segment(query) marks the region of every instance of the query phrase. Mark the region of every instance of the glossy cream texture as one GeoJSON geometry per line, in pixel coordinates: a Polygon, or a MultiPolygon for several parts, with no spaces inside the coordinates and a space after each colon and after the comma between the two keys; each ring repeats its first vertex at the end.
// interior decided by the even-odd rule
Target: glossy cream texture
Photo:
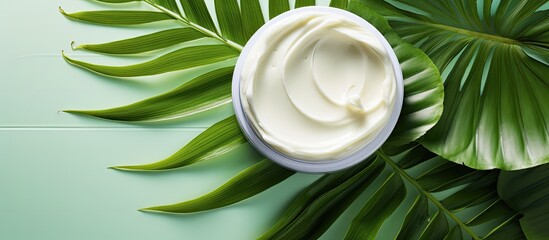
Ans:
{"type": "Polygon", "coordinates": [[[259,38],[247,56],[242,69],[240,90],[243,109],[253,128],[264,141],[278,151],[290,157],[303,160],[336,160],[352,153],[369,143],[388,122],[395,103],[396,87],[396,79],[392,64],[384,47],[371,32],[353,21],[342,16],[325,12],[303,12],[286,18],[268,27],[259,38]]]}

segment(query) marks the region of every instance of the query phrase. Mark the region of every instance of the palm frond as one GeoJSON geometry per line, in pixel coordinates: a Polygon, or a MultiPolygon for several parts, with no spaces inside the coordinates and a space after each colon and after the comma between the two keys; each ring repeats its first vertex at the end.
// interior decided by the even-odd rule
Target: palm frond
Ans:
{"type": "MultiPolygon", "coordinates": [[[[425,176],[444,178],[447,172],[465,172],[474,170],[467,167],[449,162],[435,155],[417,143],[414,147],[397,156],[389,156],[381,151],[359,165],[345,171],[325,175],[300,192],[288,206],[274,226],[258,239],[314,239],[320,237],[364,190],[368,188],[374,180],[381,178],[384,182],[368,200],[352,222],[346,236],[347,239],[375,239],[380,229],[397,210],[406,212],[402,225],[398,226],[396,239],[523,239],[524,235],[519,222],[521,216],[518,212],[507,207],[495,191],[499,174],[499,170],[483,171],[476,171],[480,175],[474,178],[452,180],[442,185],[452,187],[440,188],[433,188],[433,183],[427,180],[425,176]],[[404,204],[403,200],[409,194],[415,195],[413,205],[404,204]],[[448,197],[439,197],[441,192],[453,192],[448,197]],[[472,211],[479,213],[471,216],[462,213],[472,211]],[[384,168],[392,173],[380,175],[384,168]],[[449,171],[439,171],[445,168],[449,171]]],[[[253,196],[262,191],[255,191],[251,194],[243,196],[240,190],[226,191],[222,197],[217,190],[202,197],[183,203],[161,207],[161,211],[173,213],[191,213],[220,207],[211,196],[226,198],[235,195],[239,201],[231,201],[231,204],[253,196]],[[200,206],[194,210],[196,204],[200,206]]],[[[263,175],[258,175],[259,181],[263,183],[263,175]]],[[[277,177],[269,187],[279,182],[277,177]]],[[[221,187],[231,184],[232,180],[221,187]]]]}
{"type": "Polygon", "coordinates": [[[188,201],[176,204],[141,209],[141,211],[179,213],[189,213],[209,210],[222,207],[241,201],[266,190],[291,176],[295,173],[279,166],[267,159],[261,161],[239,173],[225,184],[213,191],[201,197],[188,201]]]}
{"type": "Polygon", "coordinates": [[[98,24],[111,25],[135,25],[155,22],[169,20],[173,20],[170,16],[166,14],[161,12],[147,11],[118,11],[114,10],[100,11],[90,11],[71,13],[67,13],[61,8],[59,8],[60,12],[65,16],[72,19],[80,21],[98,24]]]}
{"type": "Polygon", "coordinates": [[[458,172],[469,171],[467,167],[452,163],[451,167],[447,166],[448,162],[438,157],[429,159],[433,154],[419,145],[404,153],[400,162],[382,152],[378,152],[378,156],[385,161],[394,173],[385,179],[386,183],[377,190],[364,206],[362,211],[356,216],[347,233],[347,238],[363,237],[374,239],[385,218],[395,213],[398,208],[406,209],[407,214],[397,236],[398,239],[439,239],[463,236],[475,239],[493,239],[496,235],[502,239],[521,239],[525,237],[518,223],[519,217],[518,213],[500,204],[501,200],[495,192],[499,171],[483,171],[481,178],[471,178],[466,181],[461,180],[451,188],[431,190],[430,183],[420,179],[424,176],[437,173],[443,179],[445,172],[438,171],[441,167],[458,172]],[[407,206],[400,203],[406,193],[417,195],[414,204],[407,206]],[[482,213],[471,218],[461,218],[461,212],[470,211],[472,208],[482,213]],[[443,198],[436,197],[436,193],[444,191],[452,191],[453,193],[447,197],[443,198]],[[416,159],[424,157],[424,161],[411,166],[409,158],[416,159]],[[402,188],[400,181],[407,182],[408,191],[400,189],[399,192],[395,192],[395,188],[402,188]],[[475,226],[484,226],[490,230],[483,233],[477,232],[475,226]],[[516,234],[512,235],[500,236],[503,232],[516,234]],[[420,177],[413,177],[410,172],[413,172],[420,177]],[[407,170],[401,166],[406,164],[407,170]],[[485,220],[477,221],[481,218],[485,220]]]}
{"type": "Polygon", "coordinates": [[[220,62],[225,60],[237,58],[238,54],[234,49],[222,44],[214,45],[203,45],[187,47],[182,48],[166,54],[147,62],[125,66],[115,66],[99,65],[77,60],[70,58],[63,54],[66,61],[76,66],[104,75],[118,77],[133,77],[154,75],[191,68],[220,62]]]}
{"type": "Polygon", "coordinates": [[[393,1],[377,0],[353,1],[362,7],[368,7],[385,16],[398,34],[405,40],[421,48],[433,61],[443,74],[445,81],[445,110],[440,122],[421,141],[426,147],[452,161],[478,169],[486,169],[497,168],[511,170],[526,168],[549,162],[549,108],[542,106],[549,101],[549,80],[546,76],[549,71],[549,10],[540,7],[547,5],[547,0],[518,1],[504,0],[498,2],[489,0],[477,2],[466,0],[448,2],[437,0],[422,1],[404,0],[393,1]]]}
{"type": "MultiPolygon", "coordinates": [[[[461,235],[476,239],[522,239],[524,236],[519,224],[519,217],[518,213],[501,204],[501,199],[494,192],[497,182],[498,171],[483,171],[484,178],[474,179],[455,186],[451,189],[465,188],[456,192],[445,198],[440,199],[435,196],[439,191],[429,191],[422,183],[412,176],[410,172],[421,175],[432,173],[442,165],[446,166],[447,162],[439,157],[431,158],[433,154],[419,145],[405,152],[400,162],[382,152],[377,153],[377,161],[388,165],[392,174],[382,175],[385,182],[367,202],[352,222],[345,239],[375,239],[384,223],[388,224],[385,220],[390,216],[394,215],[397,209],[407,212],[403,223],[398,228],[396,239],[463,239],[461,235]],[[416,195],[414,203],[409,206],[401,202],[408,193],[416,195]],[[479,214],[470,218],[461,219],[460,213],[469,211],[474,208],[479,214]],[[409,158],[421,158],[424,160],[410,167],[409,158]],[[475,231],[479,225],[490,229],[483,234],[475,231]],[[482,196],[473,200],[471,196],[462,193],[472,190],[474,196],[482,196]],[[410,168],[404,169],[401,165],[407,164],[410,168]]],[[[308,189],[313,189],[324,186],[315,181],[309,188],[302,191],[287,208],[280,221],[284,226],[276,225],[265,235],[271,237],[284,232],[284,228],[291,228],[292,224],[312,221],[316,224],[324,218],[316,217],[308,217],[304,213],[308,210],[299,207],[303,197],[311,195],[308,189]],[[288,216],[293,216],[293,220],[288,220],[288,216]]],[[[291,239],[309,238],[311,233],[320,236],[327,228],[316,228],[301,232],[297,231],[292,232],[291,239]]],[[[453,171],[461,171],[468,168],[451,162],[453,171]]],[[[329,178],[334,174],[329,174],[323,178],[329,178]]],[[[344,173],[352,173],[351,169],[344,173]]],[[[338,206],[329,206],[336,209],[338,206]]]]}
{"type": "Polygon", "coordinates": [[[141,171],[164,170],[172,169],[187,166],[222,155],[238,147],[246,142],[246,140],[240,131],[235,117],[231,116],[215,124],[199,135],[177,152],[165,159],[155,163],[133,166],[117,166],[112,168],[119,170],[141,171]]]}
{"type": "MultiPolygon", "coordinates": [[[[246,41],[241,24],[240,10],[235,0],[232,5],[218,4],[218,15],[222,33],[226,35],[237,32],[241,33],[224,37],[218,33],[206,6],[203,0],[181,0],[185,15],[181,13],[175,1],[171,0],[145,0],[143,1],[159,10],[157,11],[119,10],[99,11],[90,11],[68,14],[61,10],[64,15],[70,18],[97,24],[117,25],[140,24],[163,20],[171,20],[181,22],[183,26],[123,40],[100,44],[93,44],[73,45],[74,50],[82,49],[101,53],[114,54],[134,54],[164,49],[185,42],[203,38],[218,40],[221,44],[201,44],[194,46],[180,48],[149,61],[127,66],[119,66],[99,65],[70,58],[63,53],[65,60],[74,65],[100,74],[116,77],[138,77],[159,74],[191,68],[200,67],[236,58],[242,46],[232,41],[234,39],[242,44],[246,41]]],[[[170,119],[174,117],[182,117],[209,109],[230,101],[230,86],[231,77],[222,77],[217,73],[226,71],[220,70],[205,74],[179,88],[161,95],[127,106],[95,111],[66,111],[81,114],[87,114],[108,119],[123,121],[156,121],[170,119]],[[191,101],[177,103],[173,106],[166,105],[183,99],[191,101]],[[140,108],[146,105],[146,109],[140,108]]],[[[254,15],[256,28],[262,19],[257,18],[257,11],[254,15]]],[[[124,3],[129,1],[106,1],[110,3],[124,3]]],[[[257,6],[248,9],[258,11],[257,6]]],[[[120,8],[128,8],[126,5],[120,8]]]]}
{"type": "Polygon", "coordinates": [[[172,119],[187,116],[208,110],[222,105],[231,101],[230,97],[231,95],[230,86],[232,77],[233,67],[226,67],[209,72],[197,77],[166,93],[125,106],[110,109],[98,110],[65,110],[65,112],[87,115],[100,118],[118,121],[136,122],[159,121],[172,119]]]}
{"type": "Polygon", "coordinates": [[[132,38],[99,44],[88,44],[78,45],[72,44],[73,50],[81,49],[99,53],[112,54],[134,54],[148,52],[169,47],[174,45],[199,39],[207,37],[205,35],[190,27],[186,27],[184,28],[176,28],[164,30],[149,34],[132,38]]]}

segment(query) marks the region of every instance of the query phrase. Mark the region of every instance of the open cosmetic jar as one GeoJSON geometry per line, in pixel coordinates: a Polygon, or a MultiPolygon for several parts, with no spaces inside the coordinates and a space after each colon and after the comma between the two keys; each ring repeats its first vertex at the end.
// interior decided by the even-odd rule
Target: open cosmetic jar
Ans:
{"type": "Polygon", "coordinates": [[[403,80],[399,62],[392,48],[380,32],[365,20],[347,11],[328,7],[303,7],[281,14],[265,24],[252,37],[243,49],[235,67],[232,83],[232,95],[235,114],[242,131],[253,147],[266,157],[284,167],[301,172],[321,173],[332,172],[351,167],[373,154],[387,139],[396,125],[402,107],[403,95],[403,80]]]}

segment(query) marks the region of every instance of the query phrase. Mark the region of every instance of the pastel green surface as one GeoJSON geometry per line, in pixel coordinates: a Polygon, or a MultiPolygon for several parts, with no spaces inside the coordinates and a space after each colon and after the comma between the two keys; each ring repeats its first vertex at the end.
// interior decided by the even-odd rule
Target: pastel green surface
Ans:
{"type": "MultiPolygon", "coordinates": [[[[137,209],[187,200],[211,191],[260,158],[246,145],[222,157],[181,170],[156,173],[132,173],[109,170],[109,166],[154,162],[170,155],[207,127],[229,115],[232,111],[229,105],[168,125],[132,125],[82,117],[59,112],[63,109],[99,109],[124,105],[167,91],[181,84],[181,77],[196,76],[202,72],[195,70],[187,70],[158,76],[135,79],[115,79],[99,76],[69,65],[61,58],[61,49],[69,56],[101,63],[122,65],[151,58],[145,54],[135,58],[121,59],[71,50],[70,43],[74,39],[77,44],[106,42],[144,34],[173,27],[173,23],[163,22],[129,28],[105,27],[67,20],[58,12],[59,5],[68,12],[106,8],[92,1],[13,1],[9,10],[0,14],[0,29],[2,36],[0,69],[0,239],[222,239],[252,239],[259,236],[275,223],[286,203],[302,188],[316,179],[317,175],[298,174],[281,184],[251,199],[223,209],[196,214],[178,216],[141,213],[137,209]]],[[[339,239],[343,237],[352,218],[364,203],[364,198],[374,190],[367,190],[323,237],[323,239],[339,239]]],[[[261,1],[265,17],[268,6],[265,1],[261,1]]],[[[206,1],[210,10],[214,9],[213,0],[206,1]]],[[[319,1],[319,5],[327,5],[328,1],[319,1]]],[[[411,204],[415,200],[411,198],[404,200],[411,204]]],[[[373,182],[374,189],[382,182],[373,182]]]]}

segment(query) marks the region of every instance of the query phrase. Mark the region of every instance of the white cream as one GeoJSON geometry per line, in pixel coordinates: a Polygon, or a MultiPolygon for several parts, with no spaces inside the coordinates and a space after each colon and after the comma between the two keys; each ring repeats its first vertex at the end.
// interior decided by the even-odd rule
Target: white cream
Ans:
{"type": "Polygon", "coordinates": [[[254,129],[265,142],[278,151],[290,157],[305,160],[335,160],[349,155],[369,143],[387,124],[395,104],[396,86],[395,72],[388,54],[383,46],[373,33],[348,18],[333,13],[323,12],[304,12],[286,18],[269,26],[257,40],[249,53],[242,67],[240,89],[243,110],[254,129]]]}

